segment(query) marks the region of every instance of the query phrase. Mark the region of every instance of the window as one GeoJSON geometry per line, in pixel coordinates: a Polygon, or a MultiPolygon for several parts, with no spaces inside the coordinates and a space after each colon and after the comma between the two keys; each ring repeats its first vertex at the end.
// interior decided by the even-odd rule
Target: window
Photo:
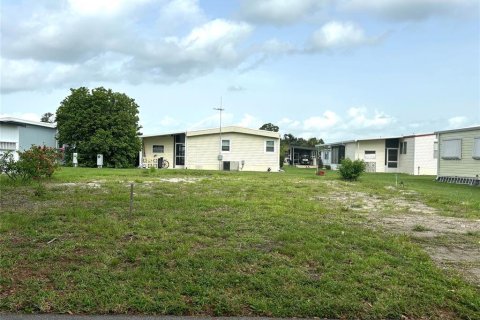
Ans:
{"type": "Polygon", "coordinates": [[[438,159],[438,141],[436,141],[434,142],[433,151],[434,149],[433,153],[433,157],[434,159],[438,159]]]}
{"type": "Polygon", "coordinates": [[[401,142],[400,145],[400,154],[407,154],[407,142],[405,141],[403,142],[401,142]]]}
{"type": "Polygon", "coordinates": [[[16,148],[16,143],[14,142],[6,142],[0,141],[0,150],[15,150],[16,148]]]}
{"type": "Polygon", "coordinates": [[[474,138],[473,152],[473,156],[472,157],[477,160],[480,160],[480,137],[475,137],[477,138],[474,138]]]}
{"type": "Polygon", "coordinates": [[[441,158],[447,160],[457,160],[461,159],[461,146],[462,140],[460,139],[452,139],[450,140],[444,140],[442,144],[441,153],[441,158]]]}
{"type": "Polygon", "coordinates": [[[268,152],[274,152],[275,150],[275,142],[272,140],[267,140],[265,146],[266,146],[265,151],[268,152]]]}
{"type": "Polygon", "coordinates": [[[367,151],[366,149],[364,157],[365,160],[375,160],[376,158],[376,151],[367,151]]]}
{"type": "Polygon", "coordinates": [[[164,153],[164,145],[153,145],[153,153],[164,153]]]}
{"type": "Polygon", "coordinates": [[[327,160],[329,159],[329,151],[325,151],[324,154],[324,159],[327,160]]]}
{"type": "Polygon", "coordinates": [[[227,152],[231,151],[230,150],[230,140],[222,140],[222,151],[227,152]]]}

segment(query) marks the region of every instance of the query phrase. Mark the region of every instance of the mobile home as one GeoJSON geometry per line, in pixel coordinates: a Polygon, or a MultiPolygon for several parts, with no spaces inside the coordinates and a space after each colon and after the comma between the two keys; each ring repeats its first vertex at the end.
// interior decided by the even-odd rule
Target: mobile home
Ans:
{"type": "Polygon", "coordinates": [[[56,124],[33,121],[10,117],[2,117],[0,120],[0,153],[4,153],[10,151],[13,153],[15,159],[18,159],[18,152],[29,149],[32,145],[52,147],[57,147],[56,132],[56,124]]]}
{"type": "Polygon", "coordinates": [[[436,175],[436,163],[434,150],[436,138],[434,134],[425,134],[421,135],[401,136],[396,137],[350,140],[320,145],[317,146],[324,165],[329,165],[335,170],[344,158],[355,160],[359,159],[365,161],[367,172],[393,172],[406,173],[414,175],[436,175]]]}
{"type": "Polygon", "coordinates": [[[142,137],[142,149],[140,157],[140,165],[146,167],[161,167],[161,163],[168,161],[169,168],[182,169],[196,169],[238,171],[278,171],[280,167],[280,134],[276,132],[252,129],[235,126],[213,129],[179,132],[166,134],[148,135],[142,137]]]}
{"type": "Polygon", "coordinates": [[[439,155],[437,164],[438,168],[437,180],[441,181],[457,183],[474,184],[478,185],[480,181],[480,125],[474,127],[464,128],[453,130],[449,130],[436,132],[438,139],[438,151],[439,155]]]}

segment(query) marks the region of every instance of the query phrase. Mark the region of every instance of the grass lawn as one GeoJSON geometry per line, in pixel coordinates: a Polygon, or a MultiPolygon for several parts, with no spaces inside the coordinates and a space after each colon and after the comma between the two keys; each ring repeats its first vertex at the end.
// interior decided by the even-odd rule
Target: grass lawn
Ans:
{"type": "MultiPolygon", "coordinates": [[[[357,210],[356,200],[330,201],[328,196],[357,194],[368,195],[380,203],[399,198],[432,207],[443,217],[471,220],[480,219],[480,188],[436,183],[432,177],[397,176],[403,187],[396,188],[394,174],[367,174],[355,183],[340,182],[335,172],[330,172],[324,177],[315,176],[313,169],[287,168],[285,173],[214,172],[187,170],[132,170],[64,168],[42,186],[11,184],[2,176],[0,187],[0,312],[138,313],[180,315],[307,317],[394,319],[409,318],[480,319],[480,287],[468,282],[454,269],[438,268],[416,239],[408,234],[390,232],[381,226],[372,227],[372,217],[364,210],[357,210]],[[130,181],[134,183],[134,211],[129,213],[130,181]]],[[[400,202],[394,202],[391,207],[382,207],[377,216],[403,214],[400,202]]],[[[480,244],[480,233],[475,231],[462,235],[474,246],[480,244]]],[[[427,226],[416,225],[412,228],[415,233],[429,232],[427,226]]]]}

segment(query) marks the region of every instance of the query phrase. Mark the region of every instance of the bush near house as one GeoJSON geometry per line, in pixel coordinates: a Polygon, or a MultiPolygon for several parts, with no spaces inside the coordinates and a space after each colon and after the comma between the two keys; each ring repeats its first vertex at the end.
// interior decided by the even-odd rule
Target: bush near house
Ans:
{"type": "Polygon", "coordinates": [[[346,158],[341,161],[341,166],[340,164],[339,171],[340,175],[343,180],[354,181],[355,181],[359,178],[361,174],[365,172],[366,168],[365,162],[362,160],[356,160],[352,161],[351,159],[346,158]]]}
{"type": "Polygon", "coordinates": [[[61,157],[61,155],[56,149],[44,146],[37,146],[33,145],[30,149],[23,152],[19,152],[19,160],[15,161],[12,152],[7,152],[0,157],[0,172],[5,173],[10,180],[15,180],[20,179],[25,181],[33,179],[50,178],[59,167],[58,161],[61,157]]]}

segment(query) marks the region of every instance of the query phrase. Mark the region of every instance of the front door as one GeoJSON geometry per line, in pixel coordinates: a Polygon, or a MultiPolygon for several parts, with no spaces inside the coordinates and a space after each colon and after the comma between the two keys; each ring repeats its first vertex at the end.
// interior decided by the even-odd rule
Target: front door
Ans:
{"type": "Polygon", "coordinates": [[[175,146],[175,167],[183,167],[185,164],[185,144],[183,143],[176,143],[175,146]]]}
{"type": "Polygon", "coordinates": [[[387,155],[386,172],[397,172],[398,164],[398,148],[387,148],[387,155]]]}

